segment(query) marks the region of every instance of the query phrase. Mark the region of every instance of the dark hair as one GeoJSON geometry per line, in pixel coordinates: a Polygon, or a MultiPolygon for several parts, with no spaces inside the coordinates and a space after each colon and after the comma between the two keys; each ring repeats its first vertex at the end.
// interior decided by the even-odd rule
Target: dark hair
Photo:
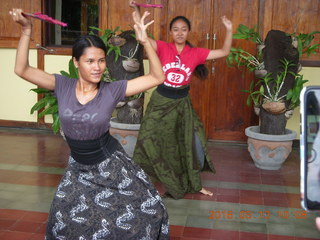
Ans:
{"type": "Polygon", "coordinates": [[[72,57],[73,57],[78,61],[83,54],[84,50],[89,47],[94,47],[102,49],[106,56],[106,47],[104,43],[101,38],[95,35],[84,35],[80,37],[75,41],[75,42],[72,49],[72,57]]]}
{"type": "MultiPolygon", "coordinates": [[[[199,66],[198,64],[194,71],[195,76],[196,76],[201,79],[204,79],[208,77],[208,69],[204,64],[200,64],[199,66]]],[[[188,26],[189,32],[191,29],[191,24],[190,22],[186,17],[182,16],[176,16],[176,17],[172,19],[169,26],[171,31],[173,25],[176,21],[181,20],[185,22],[188,26]]],[[[189,41],[185,41],[187,42],[185,43],[191,47],[193,47],[193,46],[189,41]]]]}
{"type": "Polygon", "coordinates": [[[186,17],[182,16],[176,16],[176,17],[172,19],[170,23],[170,28],[169,28],[171,31],[172,27],[172,26],[176,21],[181,20],[185,22],[188,26],[189,31],[191,31],[191,24],[190,22],[186,17]]]}

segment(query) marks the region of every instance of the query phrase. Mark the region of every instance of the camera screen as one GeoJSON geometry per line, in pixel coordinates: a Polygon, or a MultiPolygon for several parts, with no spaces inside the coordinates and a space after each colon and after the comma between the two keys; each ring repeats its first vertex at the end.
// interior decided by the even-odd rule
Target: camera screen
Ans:
{"type": "Polygon", "coordinates": [[[308,209],[316,209],[320,210],[320,132],[319,128],[320,126],[320,89],[316,90],[311,90],[307,92],[305,100],[305,139],[305,154],[306,164],[305,168],[306,174],[305,178],[306,182],[305,189],[306,204],[308,209]]]}

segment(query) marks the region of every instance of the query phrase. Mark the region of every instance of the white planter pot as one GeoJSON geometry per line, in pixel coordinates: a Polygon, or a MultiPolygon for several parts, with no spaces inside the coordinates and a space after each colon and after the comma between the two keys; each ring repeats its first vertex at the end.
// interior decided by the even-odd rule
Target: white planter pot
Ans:
{"type": "Polygon", "coordinates": [[[267,170],[276,170],[280,169],[284,161],[285,161],[292,150],[292,143],[296,136],[296,132],[286,129],[286,134],[282,135],[260,134],[260,126],[252,126],[245,129],[245,133],[248,138],[248,149],[256,167],[267,170]]]}
{"type": "Polygon", "coordinates": [[[128,155],[132,158],[134,150],[137,140],[138,134],[139,134],[140,124],[133,124],[119,123],[116,118],[111,118],[109,131],[112,136],[118,140],[128,155]]]}

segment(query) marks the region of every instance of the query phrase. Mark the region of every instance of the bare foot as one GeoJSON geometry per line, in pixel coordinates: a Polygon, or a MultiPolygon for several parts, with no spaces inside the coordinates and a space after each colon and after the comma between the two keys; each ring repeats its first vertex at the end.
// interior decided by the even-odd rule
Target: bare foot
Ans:
{"type": "Polygon", "coordinates": [[[201,193],[208,196],[213,196],[213,193],[211,191],[207,190],[204,188],[203,187],[200,191],[200,193],[201,193]]]}

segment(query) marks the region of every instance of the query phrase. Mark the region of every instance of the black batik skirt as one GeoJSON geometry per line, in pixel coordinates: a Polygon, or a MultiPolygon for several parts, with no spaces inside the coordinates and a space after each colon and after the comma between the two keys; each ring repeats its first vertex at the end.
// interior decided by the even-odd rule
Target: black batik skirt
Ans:
{"type": "Polygon", "coordinates": [[[146,240],[165,239],[169,239],[169,225],[167,211],[158,192],[151,183],[148,177],[140,167],[130,159],[119,143],[116,147],[112,146],[113,152],[108,152],[104,160],[94,164],[84,164],[78,162],[70,155],[68,166],[55,194],[53,202],[50,210],[46,234],[46,240],[57,239],[73,240],[98,239],[142,239],[146,240]]]}

